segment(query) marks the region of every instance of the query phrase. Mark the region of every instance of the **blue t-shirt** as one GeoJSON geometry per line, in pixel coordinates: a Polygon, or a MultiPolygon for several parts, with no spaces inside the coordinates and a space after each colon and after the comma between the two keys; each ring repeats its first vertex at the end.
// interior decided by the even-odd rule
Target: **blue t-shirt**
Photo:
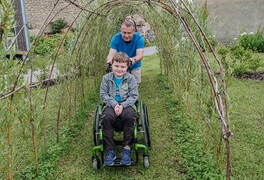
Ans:
{"type": "Polygon", "coordinates": [[[121,96],[120,95],[120,91],[119,91],[121,83],[122,82],[124,78],[123,77],[119,78],[118,78],[114,76],[114,80],[116,87],[116,94],[115,99],[118,103],[122,102],[121,96]]]}
{"type": "MultiPolygon", "coordinates": [[[[136,50],[144,48],[144,37],[140,34],[137,32],[135,32],[131,41],[127,43],[122,39],[122,35],[120,31],[119,33],[115,34],[112,39],[110,44],[110,48],[113,49],[114,49],[118,52],[122,52],[126,53],[129,57],[135,57],[136,55],[136,50]]],[[[132,66],[132,70],[136,69],[140,67],[141,67],[141,61],[139,61],[132,66]]]]}

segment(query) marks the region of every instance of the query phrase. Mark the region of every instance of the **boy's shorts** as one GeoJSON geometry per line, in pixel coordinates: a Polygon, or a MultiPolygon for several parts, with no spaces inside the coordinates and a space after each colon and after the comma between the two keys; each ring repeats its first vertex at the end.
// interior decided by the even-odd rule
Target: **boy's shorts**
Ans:
{"type": "Polygon", "coordinates": [[[138,85],[141,81],[141,68],[137,68],[137,69],[131,71],[131,75],[132,73],[135,77],[138,85]]]}

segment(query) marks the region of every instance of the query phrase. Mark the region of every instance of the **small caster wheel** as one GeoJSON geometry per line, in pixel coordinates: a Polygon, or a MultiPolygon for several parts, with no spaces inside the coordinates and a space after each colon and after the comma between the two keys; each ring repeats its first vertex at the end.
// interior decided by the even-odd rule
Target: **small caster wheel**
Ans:
{"type": "Polygon", "coordinates": [[[93,156],[92,159],[92,165],[95,170],[99,170],[100,168],[100,160],[97,156],[93,156]]]}
{"type": "Polygon", "coordinates": [[[144,155],[143,158],[143,164],[145,168],[149,168],[150,164],[149,162],[149,158],[148,155],[144,155]]]}

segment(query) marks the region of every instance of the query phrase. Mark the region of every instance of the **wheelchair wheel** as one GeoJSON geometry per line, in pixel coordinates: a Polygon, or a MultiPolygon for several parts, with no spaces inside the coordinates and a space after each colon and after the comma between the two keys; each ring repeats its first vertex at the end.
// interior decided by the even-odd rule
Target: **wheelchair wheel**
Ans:
{"type": "Polygon", "coordinates": [[[100,160],[97,156],[93,156],[92,159],[92,165],[95,170],[99,170],[100,168],[100,160]]]}
{"type": "Polygon", "coordinates": [[[148,137],[146,125],[146,119],[145,115],[144,106],[142,102],[140,102],[140,115],[142,130],[141,132],[143,133],[145,146],[148,147],[149,145],[148,139],[149,139],[148,137]]]}
{"type": "Polygon", "coordinates": [[[100,119],[99,110],[101,108],[100,104],[96,109],[94,116],[93,132],[94,136],[94,145],[97,146],[100,144],[100,121],[99,123],[100,119]]]}
{"type": "Polygon", "coordinates": [[[149,168],[150,164],[149,162],[149,158],[148,155],[143,155],[143,165],[145,168],[149,168]]]}
{"type": "Polygon", "coordinates": [[[143,104],[144,115],[145,119],[145,123],[147,138],[148,142],[148,146],[151,147],[150,135],[150,131],[148,117],[147,108],[146,104],[143,104]]]}

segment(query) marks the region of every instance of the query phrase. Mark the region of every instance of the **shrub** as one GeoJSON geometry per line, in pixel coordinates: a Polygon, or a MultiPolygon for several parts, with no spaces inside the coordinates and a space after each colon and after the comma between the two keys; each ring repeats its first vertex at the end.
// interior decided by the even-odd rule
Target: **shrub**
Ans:
{"type": "Polygon", "coordinates": [[[51,33],[53,34],[60,33],[62,28],[64,28],[67,24],[67,22],[65,21],[66,20],[61,18],[56,20],[55,21],[50,23],[51,27],[51,33]]]}
{"type": "Polygon", "coordinates": [[[261,67],[261,58],[257,57],[258,58],[251,58],[249,61],[248,68],[253,71],[256,72],[259,67],[261,67]]]}
{"type": "Polygon", "coordinates": [[[244,74],[245,73],[252,72],[252,71],[256,72],[258,68],[262,67],[261,58],[253,56],[253,51],[248,49],[244,49],[240,44],[236,44],[229,48],[223,45],[222,44],[216,52],[220,55],[222,64],[227,73],[234,73],[240,75],[244,74]]]}
{"type": "Polygon", "coordinates": [[[247,67],[249,62],[252,57],[252,53],[250,51],[246,50],[242,47],[238,45],[239,46],[235,46],[230,50],[232,50],[231,54],[232,64],[231,66],[234,68],[234,72],[238,74],[243,74],[247,72],[247,67]]]}
{"type": "Polygon", "coordinates": [[[229,67],[227,59],[227,56],[229,52],[229,49],[223,45],[221,46],[220,47],[217,52],[220,56],[221,58],[221,62],[223,66],[224,69],[227,70],[228,70],[229,67]]]}
{"type": "Polygon", "coordinates": [[[250,33],[252,34],[244,34],[246,33],[241,34],[240,39],[239,37],[239,42],[241,46],[245,49],[250,49],[254,51],[261,52],[263,53],[264,51],[264,38],[262,34],[258,32],[259,33],[254,34],[250,33]]]}
{"type": "Polygon", "coordinates": [[[61,36],[59,35],[54,35],[52,36],[47,38],[43,37],[41,37],[36,45],[36,54],[38,54],[44,56],[48,54],[52,54],[55,50],[55,49],[59,44],[61,40],[61,36]]]}

